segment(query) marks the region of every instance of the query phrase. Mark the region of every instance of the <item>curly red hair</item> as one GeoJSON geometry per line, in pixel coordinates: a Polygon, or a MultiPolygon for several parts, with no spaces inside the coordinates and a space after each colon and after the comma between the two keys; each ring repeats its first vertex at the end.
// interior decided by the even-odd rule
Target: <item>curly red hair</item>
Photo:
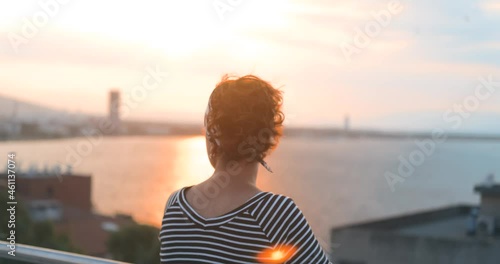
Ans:
{"type": "Polygon", "coordinates": [[[255,160],[260,161],[272,150],[276,147],[282,134],[284,115],[281,109],[283,101],[282,92],[267,82],[254,75],[248,75],[238,78],[225,75],[212,92],[209,101],[209,110],[206,115],[205,122],[208,140],[214,144],[210,155],[222,155],[231,160],[240,160],[245,159],[249,161],[255,160]]]}

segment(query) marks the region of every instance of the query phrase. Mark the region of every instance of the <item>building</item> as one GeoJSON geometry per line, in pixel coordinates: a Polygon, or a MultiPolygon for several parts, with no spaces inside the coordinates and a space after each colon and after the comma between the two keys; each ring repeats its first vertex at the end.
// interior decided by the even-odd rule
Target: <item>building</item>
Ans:
{"type": "Polygon", "coordinates": [[[10,119],[0,117],[0,140],[11,139],[9,138],[14,138],[21,133],[21,124],[10,119]]]}
{"type": "MultiPolygon", "coordinates": [[[[48,172],[49,173],[20,173],[16,174],[16,195],[27,210],[30,217],[34,222],[45,221],[51,221],[54,225],[56,232],[67,234],[72,243],[78,248],[81,249],[83,254],[101,257],[110,257],[107,251],[107,241],[111,233],[119,230],[122,227],[134,223],[133,219],[129,216],[125,215],[109,216],[99,214],[93,211],[92,204],[91,193],[92,179],[90,175],[75,175],[66,173],[61,175],[48,172]]],[[[4,173],[0,173],[0,179],[8,176],[4,173]]]]}
{"type": "Polygon", "coordinates": [[[120,108],[121,103],[120,92],[119,90],[111,90],[109,93],[109,119],[115,129],[113,134],[118,134],[121,129],[120,108]]]}
{"type": "Polygon", "coordinates": [[[32,201],[37,200],[53,200],[60,201],[63,206],[89,212],[92,210],[91,195],[91,177],[88,175],[61,175],[57,176],[53,175],[42,175],[38,174],[30,177],[16,177],[17,190],[24,199],[32,201]]]}
{"type": "Polygon", "coordinates": [[[375,221],[341,227],[333,228],[331,232],[331,245],[338,245],[332,251],[337,264],[398,264],[402,263],[417,264],[495,264],[500,263],[500,184],[480,184],[473,189],[481,195],[481,206],[459,205],[375,221]]]}
{"type": "Polygon", "coordinates": [[[350,119],[349,115],[346,115],[344,119],[344,131],[347,132],[350,130],[350,119]]]}

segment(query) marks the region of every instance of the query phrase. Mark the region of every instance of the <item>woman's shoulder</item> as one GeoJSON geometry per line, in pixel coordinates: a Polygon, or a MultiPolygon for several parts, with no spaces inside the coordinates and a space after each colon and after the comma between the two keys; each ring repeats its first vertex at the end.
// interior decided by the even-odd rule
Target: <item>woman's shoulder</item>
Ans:
{"type": "Polygon", "coordinates": [[[165,205],[164,212],[165,213],[169,207],[170,207],[180,198],[178,198],[181,192],[185,187],[176,190],[170,194],[165,205]]]}
{"type": "Polygon", "coordinates": [[[288,212],[292,211],[299,210],[298,206],[292,198],[283,194],[279,194],[271,192],[264,192],[263,198],[255,207],[255,211],[270,212],[288,212]]]}
{"type": "Polygon", "coordinates": [[[266,199],[270,201],[283,203],[286,204],[295,204],[294,200],[290,197],[286,195],[282,194],[265,191],[262,192],[266,194],[266,199]]]}

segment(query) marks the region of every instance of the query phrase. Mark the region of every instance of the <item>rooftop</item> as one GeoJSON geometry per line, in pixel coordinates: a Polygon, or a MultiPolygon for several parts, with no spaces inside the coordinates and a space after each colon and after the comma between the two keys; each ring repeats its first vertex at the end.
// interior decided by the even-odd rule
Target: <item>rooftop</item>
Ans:
{"type": "Polygon", "coordinates": [[[474,187],[474,191],[479,193],[482,195],[500,195],[500,184],[495,182],[495,175],[493,174],[489,174],[483,182],[479,184],[474,187]]]}
{"type": "Polygon", "coordinates": [[[478,207],[469,205],[457,205],[448,207],[411,213],[400,216],[391,217],[367,222],[349,225],[333,228],[332,232],[348,229],[360,229],[377,230],[396,233],[404,235],[445,238],[458,239],[474,239],[474,237],[470,237],[466,235],[467,222],[471,211],[478,207]]]}
{"type": "Polygon", "coordinates": [[[475,186],[474,191],[482,194],[483,195],[500,195],[500,184],[496,184],[488,185],[484,184],[486,185],[479,185],[475,186]]]}

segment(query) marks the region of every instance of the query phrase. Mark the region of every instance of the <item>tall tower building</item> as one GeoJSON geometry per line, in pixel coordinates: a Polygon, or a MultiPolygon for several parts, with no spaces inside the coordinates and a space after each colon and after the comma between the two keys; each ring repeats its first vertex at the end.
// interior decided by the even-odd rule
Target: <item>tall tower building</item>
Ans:
{"type": "Polygon", "coordinates": [[[350,129],[350,119],[349,115],[346,115],[344,121],[344,129],[345,131],[349,131],[350,129]]]}
{"type": "Polygon", "coordinates": [[[116,89],[114,89],[109,92],[109,119],[113,124],[115,129],[113,134],[118,134],[120,130],[120,108],[121,102],[120,95],[120,91],[116,89]]]}

